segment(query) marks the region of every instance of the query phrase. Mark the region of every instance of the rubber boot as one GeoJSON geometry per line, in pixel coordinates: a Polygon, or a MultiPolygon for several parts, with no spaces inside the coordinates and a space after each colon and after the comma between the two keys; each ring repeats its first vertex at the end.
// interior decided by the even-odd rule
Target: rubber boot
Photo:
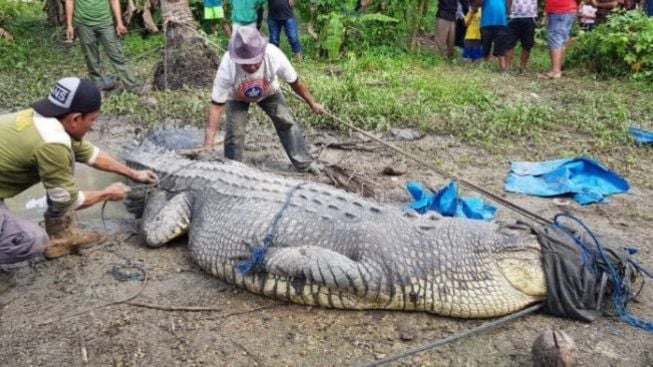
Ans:
{"type": "Polygon", "coordinates": [[[46,231],[50,239],[50,243],[44,252],[44,256],[49,259],[55,258],[67,255],[79,249],[91,247],[107,239],[106,235],[102,233],[81,228],[78,224],[76,215],[73,211],[61,216],[53,217],[45,216],[45,225],[46,231]]]}

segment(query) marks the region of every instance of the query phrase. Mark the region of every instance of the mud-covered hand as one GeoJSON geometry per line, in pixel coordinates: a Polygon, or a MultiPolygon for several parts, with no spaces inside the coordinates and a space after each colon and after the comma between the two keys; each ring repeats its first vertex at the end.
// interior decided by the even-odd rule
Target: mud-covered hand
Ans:
{"type": "Polygon", "coordinates": [[[325,113],[325,109],[324,108],[320,103],[314,102],[310,104],[310,108],[316,113],[321,114],[325,113]]]}
{"type": "Polygon", "coordinates": [[[135,171],[132,177],[131,176],[132,180],[143,183],[153,184],[158,182],[159,178],[153,171],[149,170],[138,170],[136,171],[135,171]]]}
{"type": "Polygon", "coordinates": [[[121,182],[116,182],[106,187],[104,191],[107,196],[107,200],[113,201],[117,201],[125,199],[131,190],[131,188],[121,182]]]}

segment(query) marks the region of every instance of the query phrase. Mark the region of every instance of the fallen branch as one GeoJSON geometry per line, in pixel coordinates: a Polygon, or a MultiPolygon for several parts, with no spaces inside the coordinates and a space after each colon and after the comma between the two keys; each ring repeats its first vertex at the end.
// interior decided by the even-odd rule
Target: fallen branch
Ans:
{"type": "Polygon", "coordinates": [[[135,301],[130,301],[125,303],[128,305],[138,307],[153,309],[165,311],[174,311],[195,312],[199,312],[210,311],[212,312],[221,311],[224,309],[215,307],[207,306],[166,306],[157,304],[147,303],[135,301]]]}
{"type": "Polygon", "coordinates": [[[329,143],[321,142],[316,142],[315,145],[320,146],[324,149],[335,149],[353,151],[358,151],[373,152],[379,149],[381,146],[373,146],[365,145],[360,143],[352,142],[329,143]]]}
{"type": "Polygon", "coordinates": [[[359,194],[365,197],[375,197],[375,187],[374,183],[356,172],[356,171],[333,164],[324,167],[324,173],[332,182],[334,186],[341,188],[347,191],[359,194]]]}

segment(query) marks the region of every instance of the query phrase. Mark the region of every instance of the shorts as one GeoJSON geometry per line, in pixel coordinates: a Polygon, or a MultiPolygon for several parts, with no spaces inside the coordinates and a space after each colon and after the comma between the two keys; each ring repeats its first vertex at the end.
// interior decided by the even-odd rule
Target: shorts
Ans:
{"type": "Polygon", "coordinates": [[[594,23],[586,23],[580,22],[579,25],[580,29],[586,32],[590,32],[591,31],[595,28],[596,24],[594,23]]]}
{"type": "Polygon", "coordinates": [[[211,7],[204,7],[204,19],[223,19],[224,17],[224,10],[222,6],[213,6],[211,7]]]}
{"type": "Polygon", "coordinates": [[[481,40],[475,39],[469,39],[465,40],[464,39],[463,58],[466,59],[477,60],[483,58],[483,49],[482,45],[481,40]]]}
{"type": "Polygon", "coordinates": [[[547,38],[547,46],[552,49],[562,48],[569,37],[569,33],[576,17],[576,13],[552,13],[548,15],[547,38]]]}
{"type": "Polygon", "coordinates": [[[517,44],[517,42],[521,42],[522,49],[526,50],[530,50],[534,45],[536,23],[535,18],[515,18],[510,20],[507,27],[507,31],[504,38],[502,48],[504,50],[512,50],[517,44]]]}
{"type": "Polygon", "coordinates": [[[481,27],[481,40],[483,51],[483,56],[488,57],[492,51],[493,56],[502,56],[502,51],[498,44],[500,38],[505,37],[506,26],[487,26],[485,27],[481,27]],[[494,45],[494,51],[493,48],[493,43],[494,45]]]}

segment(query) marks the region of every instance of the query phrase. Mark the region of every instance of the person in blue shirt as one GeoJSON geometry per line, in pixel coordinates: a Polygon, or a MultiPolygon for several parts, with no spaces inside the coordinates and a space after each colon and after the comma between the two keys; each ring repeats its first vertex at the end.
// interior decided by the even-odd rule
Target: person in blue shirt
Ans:
{"type": "Polygon", "coordinates": [[[491,55],[499,57],[501,63],[504,52],[501,48],[500,40],[505,34],[507,23],[507,0],[482,0],[481,17],[481,41],[483,49],[483,55],[486,60],[489,60],[491,55]]]}

